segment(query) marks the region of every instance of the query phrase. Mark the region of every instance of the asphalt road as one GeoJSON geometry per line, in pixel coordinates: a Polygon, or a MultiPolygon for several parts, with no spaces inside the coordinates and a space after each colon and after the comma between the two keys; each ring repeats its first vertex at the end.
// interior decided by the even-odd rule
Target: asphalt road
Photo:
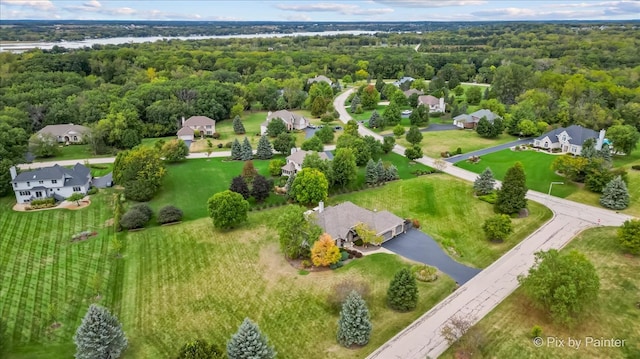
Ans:
{"type": "Polygon", "coordinates": [[[459,155],[445,159],[445,161],[453,164],[462,161],[466,160],[473,156],[480,156],[496,152],[518,145],[527,144],[532,142],[532,139],[521,139],[514,141],[488,148],[459,155]]]}
{"type": "MultiPolygon", "coordinates": [[[[369,359],[390,359],[394,358],[413,359],[435,358],[442,354],[449,346],[441,334],[442,328],[448,324],[452,318],[463,317],[475,324],[492,310],[518,287],[517,277],[527,272],[534,262],[534,253],[541,250],[560,249],[568,243],[579,233],[588,228],[600,225],[611,226],[618,226],[632,217],[601,208],[585,205],[533,191],[528,191],[527,198],[545,205],[553,211],[553,218],[492,264],[463,285],[453,293],[368,356],[369,359]]],[[[442,171],[451,175],[469,181],[474,181],[477,174],[458,168],[445,161],[442,171]]],[[[336,98],[334,105],[340,113],[342,122],[346,122],[351,118],[346,111],[340,111],[351,89],[336,98]]],[[[424,157],[416,161],[437,168],[435,159],[424,157]]],[[[382,138],[360,125],[359,132],[364,135],[373,135],[377,138],[382,138]]],[[[393,152],[404,154],[404,148],[396,145],[393,152]]],[[[533,345],[529,340],[522,345],[533,345]]]]}

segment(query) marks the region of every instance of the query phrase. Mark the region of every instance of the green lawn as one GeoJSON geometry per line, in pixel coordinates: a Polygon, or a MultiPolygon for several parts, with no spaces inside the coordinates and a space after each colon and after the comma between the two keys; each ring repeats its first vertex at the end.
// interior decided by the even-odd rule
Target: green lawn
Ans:
{"type": "Polygon", "coordinates": [[[88,145],[81,145],[72,145],[66,146],[60,145],[59,151],[59,155],[54,157],[42,158],[36,158],[33,162],[42,162],[55,161],[72,160],[77,159],[79,160],[89,158],[114,157],[114,153],[109,153],[102,155],[94,155],[90,150],[88,145]]]}
{"type": "MultiPolygon", "coordinates": [[[[522,290],[518,289],[489,314],[477,324],[479,331],[485,337],[486,343],[477,357],[494,358],[576,358],[640,358],[640,311],[636,306],[639,299],[638,294],[640,286],[640,257],[631,257],[622,255],[615,239],[616,227],[602,227],[585,231],[570,243],[563,251],[577,250],[585,254],[596,267],[600,280],[600,292],[598,300],[586,310],[578,324],[572,329],[553,323],[547,313],[534,307],[522,290]],[[547,336],[563,338],[566,342],[568,337],[582,339],[581,349],[543,346],[537,349],[533,344],[529,333],[534,325],[542,326],[544,340],[547,336]],[[613,348],[585,346],[586,336],[597,338],[614,338],[626,340],[625,346],[621,348],[613,348]]],[[[441,357],[446,358],[455,358],[451,348],[441,357]]]]}
{"type": "Polygon", "coordinates": [[[480,162],[473,164],[466,161],[460,162],[455,165],[473,172],[480,173],[487,167],[491,168],[496,178],[502,180],[507,170],[511,167],[518,161],[522,163],[526,174],[528,188],[537,191],[544,193],[548,193],[551,182],[564,182],[564,185],[554,185],[552,189],[552,195],[559,197],[564,198],[578,191],[579,187],[573,183],[565,181],[564,177],[556,174],[551,168],[553,162],[558,156],[541,152],[533,151],[513,151],[508,149],[482,156],[480,162]]]}
{"type": "MultiPolygon", "coordinates": [[[[492,139],[483,138],[474,131],[470,130],[452,130],[448,131],[439,131],[423,132],[423,139],[421,143],[423,153],[427,156],[435,158],[441,158],[441,153],[448,151],[453,154],[459,146],[463,153],[467,153],[486,148],[495,146],[516,140],[515,137],[505,134],[500,135],[498,138],[492,139]]],[[[397,140],[397,143],[405,147],[411,146],[403,137],[397,140]]]]}
{"type": "Polygon", "coordinates": [[[14,347],[7,358],[70,358],[75,350],[71,339],[90,303],[96,301],[119,311],[122,280],[121,273],[122,263],[109,255],[109,244],[112,234],[109,227],[105,227],[105,221],[112,216],[112,207],[108,205],[109,191],[102,191],[97,195],[92,196],[92,204],[87,208],[75,211],[62,209],[29,212],[25,213],[14,212],[11,208],[16,200],[10,197],[0,199],[0,290],[0,317],[7,321],[8,328],[7,337],[14,347]],[[72,235],[82,231],[96,231],[99,235],[82,242],[71,243],[72,235]]]}
{"type": "MultiPolygon", "coordinates": [[[[360,114],[351,113],[350,108],[350,106],[346,106],[347,111],[352,118],[357,121],[368,121],[370,118],[374,110],[367,110],[360,114]]],[[[381,117],[387,105],[382,105],[378,104],[375,109],[375,112],[376,110],[381,117]]]]}
{"type": "Polygon", "coordinates": [[[245,316],[256,321],[275,347],[281,358],[363,358],[450,293],[455,283],[445,276],[432,284],[420,283],[419,307],[411,313],[397,313],[386,308],[385,297],[389,282],[394,273],[407,264],[394,255],[378,254],[355,261],[334,272],[313,273],[303,276],[285,260],[279,251],[276,237],[266,225],[278,216],[281,209],[251,213],[247,224],[232,232],[220,232],[213,229],[209,219],[204,219],[169,227],[155,228],[128,235],[124,281],[127,289],[123,294],[121,317],[131,345],[123,358],[170,358],[182,343],[197,338],[204,338],[223,347],[245,316]],[[349,279],[368,282],[371,288],[371,295],[368,301],[374,329],[370,343],[362,349],[347,349],[340,347],[335,341],[338,313],[327,305],[326,299],[333,284],[349,279]]]}
{"type": "MultiPolygon", "coordinates": [[[[207,200],[214,194],[225,190],[229,188],[232,178],[241,174],[244,165],[244,161],[229,161],[224,158],[212,158],[208,159],[193,159],[174,164],[168,164],[166,173],[161,190],[149,203],[155,211],[166,205],[173,205],[183,210],[185,220],[191,220],[208,216],[206,206],[207,200]]],[[[261,175],[270,178],[268,170],[268,160],[253,160],[254,165],[261,175]]],[[[272,193],[265,203],[283,203],[285,199],[272,193]]]]}
{"type": "Polygon", "coordinates": [[[484,237],[481,226],[485,218],[494,215],[492,205],[474,198],[472,188],[469,183],[443,174],[436,174],[423,176],[413,179],[393,182],[372,190],[336,196],[329,199],[329,205],[348,200],[369,209],[387,210],[403,218],[417,218],[422,225],[421,230],[431,235],[457,260],[479,268],[485,268],[531,233],[551,217],[551,213],[546,207],[529,201],[530,216],[522,219],[513,219],[514,233],[503,244],[489,243],[484,237]]]}

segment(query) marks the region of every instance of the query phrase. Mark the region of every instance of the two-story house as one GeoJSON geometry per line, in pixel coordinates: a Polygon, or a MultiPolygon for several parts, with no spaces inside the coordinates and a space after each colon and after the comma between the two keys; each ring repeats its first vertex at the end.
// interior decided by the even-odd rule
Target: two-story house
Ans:
{"type": "MultiPolygon", "coordinates": [[[[302,169],[302,165],[306,156],[311,153],[313,153],[316,151],[311,151],[299,150],[295,148],[291,148],[291,154],[286,159],[287,163],[281,168],[283,176],[290,176],[295,174],[302,169]]],[[[327,153],[323,152],[318,152],[320,159],[325,160],[332,160],[327,153]]]]}
{"type": "Polygon", "coordinates": [[[437,98],[431,95],[422,95],[418,97],[418,105],[423,105],[429,109],[429,112],[439,112],[444,113],[446,109],[444,98],[437,98]]]}
{"type": "Polygon", "coordinates": [[[91,185],[91,174],[89,168],[79,163],[70,169],[57,165],[42,168],[17,174],[15,166],[10,168],[12,186],[16,197],[17,203],[28,203],[32,200],[53,197],[57,200],[63,200],[69,197],[75,192],[86,194],[91,185]]]}
{"type": "Polygon", "coordinates": [[[556,149],[564,153],[570,153],[574,155],[580,155],[582,150],[582,146],[586,139],[592,138],[596,140],[595,148],[598,150],[602,149],[603,144],[606,142],[605,136],[606,132],[604,129],[599,132],[577,125],[572,125],[566,128],[559,127],[536,138],[533,143],[534,147],[540,148],[552,151],[556,149]]]}
{"type": "Polygon", "coordinates": [[[179,138],[185,141],[192,141],[194,133],[193,131],[198,130],[203,135],[212,136],[216,132],[215,127],[216,123],[215,120],[205,116],[192,116],[186,120],[182,117],[182,127],[177,134],[179,138]]]}
{"type": "Polygon", "coordinates": [[[309,125],[309,120],[302,116],[294,113],[287,110],[280,110],[273,112],[268,112],[267,116],[266,121],[261,124],[261,135],[265,135],[267,131],[268,124],[273,120],[278,120],[283,121],[288,131],[306,129],[309,125]]]}

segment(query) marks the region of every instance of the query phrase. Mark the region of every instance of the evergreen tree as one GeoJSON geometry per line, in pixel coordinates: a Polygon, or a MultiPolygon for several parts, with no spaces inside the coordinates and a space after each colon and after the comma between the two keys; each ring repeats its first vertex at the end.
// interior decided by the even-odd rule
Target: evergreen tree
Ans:
{"type": "Polygon", "coordinates": [[[392,309],[400,311],[410,311],[416,308],[418,297],[418,291],[416,279],[408,268],[404,268],[397,272],[391,282],[387,294],[387,302],[392,309]]]}
{"type": "Polygon", "coordinates": [[[235,133],[238,134],[244,134],[247,132],[246,131],[242,122],[240,116],[235,116],[233,120],[233,128],[235,133]]]}
{"type": "Polygon", "coordinates": [[[350,106],[350,111],[351,113],[355,113],[357,108],[357,106],[361,104],[360,97],[356,94],[352,99],[350,106]]]}
{"type": "Polygon", "coordinates": [[[588,138],[583,142],[582,149],[580,155],[582,157],[589,159],[596,157],[598,153],[595,147],[596,141],[592,138],[588,138]]]}
{"type": "Polygon", "coordinates": [[[271,188],[271,184],[269,182],[265,177],[261,175],[257,175],[253,180],[252,185],[251,194],[258,203],[262,202],[269,196],[271,188]]]}
{"type": "Polygon", "coordinates": [[[242,146],[238,140],[237,138],[236,138],[233,143],[231,149],[231,158],[234,160],[241,160],[242,158],[242,146]]]}
{"type": "Polygon", "coordinates": [[[231,184],[229,190],[238,193],[242,195],[245,200],[249,198],[250,196],[250,191],[248,186],[245,180],[242,176],[237,176],[232,179],[231,184]]]}
{"type": "Polygon", "coordinates": [[[378,181],[379,183],[387,181],[385,180],[386,176],[386,171],[383,163],[381,158],[377,160],[376,166],[376,170],[378,181]]]}
{"type": "Polygon", "coordinates": [[[254,181],[253,180],[258,174],[257,170],[256,170],[252,160],[249,160],[244,163],[241,175],[249,185],[250,184],[254,181]]]}
{"type": "Polygon", "coordinates": [[[273,156],[273,150],[271,144],[268,139],[267,136],[262,136],[259,141],[257,146],[256,157],[257,158],[262,160],[271,159],[273,156]]]}
{"type": "Polygon", "coordinates": [[[286,193],[288,198],[295,198],[294,194],[292,192],[292,186],[296,176],[295,174],[291,174],[287,179],[285,186],[286,193]]]}
{"type": "Polygon", "coordinates": [[[241,148],[241,160],[245,161],[250,160],[253,158],[253,150],[251,145],[247,137],[245,137],[241,148]]]}
{"type": "Polygon", "coordinates": [[[611,149],[609,145],[610,144],[603,144],[601,149],[598,153],[598,155],[608,163],[611,163],[612,159],[611,153],[611,149]]]}
{"type": "Polygon", "coordinates": [[[605,207],[616,210],[621,210],[627,208],[629,204],[629,198],[630,198],[627,187],[621,176],[617,176],[604,187],[603,193],[600,199],[600,204],[605,207]]]}
{"type": "Polygon", "coordinates": [[[385,170],[385,181],[391,181],[399,179],[399,177],[398,170],[396,166],[392,164],[390,164],[385,170]]]}
{"type": "Polygon", "coordinates": [[[370,158],[366,165],[365,174],[365,180],[367,184],[372,185],[378,183],[380,179],[378,178],[378,174],[376,166],[376,163],[371,159],[370,158]]]}
{"type": "Polygon", "coordinates": [[[340,344],[346,347],[354,345],[365,345],[369,342],[372,326],[370,322],[368,309],[366,303],[356,291],[352,291],[347,297],[342,305],[342,309],[340,313],[340,317],[338,323],[338,328],[337,339],[340,344]]]}
{"type": "Polygon", "coordinates": [[[117,359],[127,347],[128,343],[127,339],[117,318],[110,313],[106,308],[92,304],[82,321],[74,336],[74,341],[77,348],[75,358],[78,359],[112,358],[117,359]]]}
{"type": "Polygon", "coordinates": [[[376,110],[374,110],[371,115],[369,121],[369,127],[371,128],[375,128],[382,127],[382,121],[380,116],[376,110]]]}
{"type": "Polygon", "coordinates": [[[383,138],[382,151],[386,154],[392,151],[395,145],[396,140],[395,139],[393,136],[386,136],[383,138]]]}
{"type": "Polygon", "coordinates": [[[477,178],[474,182],[473,186],[474,190],[477,195],[486,195],[493,192],[495,184],[495,180],[491,170],[488,166],[477,178]]]}
{"type": "Polygon", "coordinates": [[[276,354],[273,347],[269,346],[267,337],[262,334],[257,325],[247,318],[245,318],[238,330],[231,338],[227,344],[227,354],[229,359],[270,359],[275,358],[276,354]]]}
{"type": "Polygon", "coordinates": [[[514,166],[508,169],[503,181],[501,189],[497,191],[497,196],[495,205],[497,210],[499,213],[510,214],[518,213],[521,209],[526,208],[527,204],[526,195],[527,190],[526,183],[526,176],[522,165],[520,162],[516,162],[514,166]]]}

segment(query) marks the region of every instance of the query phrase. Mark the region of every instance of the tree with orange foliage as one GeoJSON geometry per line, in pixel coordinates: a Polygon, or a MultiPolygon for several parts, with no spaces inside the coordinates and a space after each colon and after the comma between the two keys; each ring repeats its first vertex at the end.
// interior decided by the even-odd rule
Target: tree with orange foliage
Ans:
{"type": "Polygon", "coordinates": [[[311,253],[312,261],[315,266],[328,266],[332,264],[336,263],[340,260],[341,256],[339,249],[330,235],[324,232],[314,244],[312,248],[311,253]]]}

